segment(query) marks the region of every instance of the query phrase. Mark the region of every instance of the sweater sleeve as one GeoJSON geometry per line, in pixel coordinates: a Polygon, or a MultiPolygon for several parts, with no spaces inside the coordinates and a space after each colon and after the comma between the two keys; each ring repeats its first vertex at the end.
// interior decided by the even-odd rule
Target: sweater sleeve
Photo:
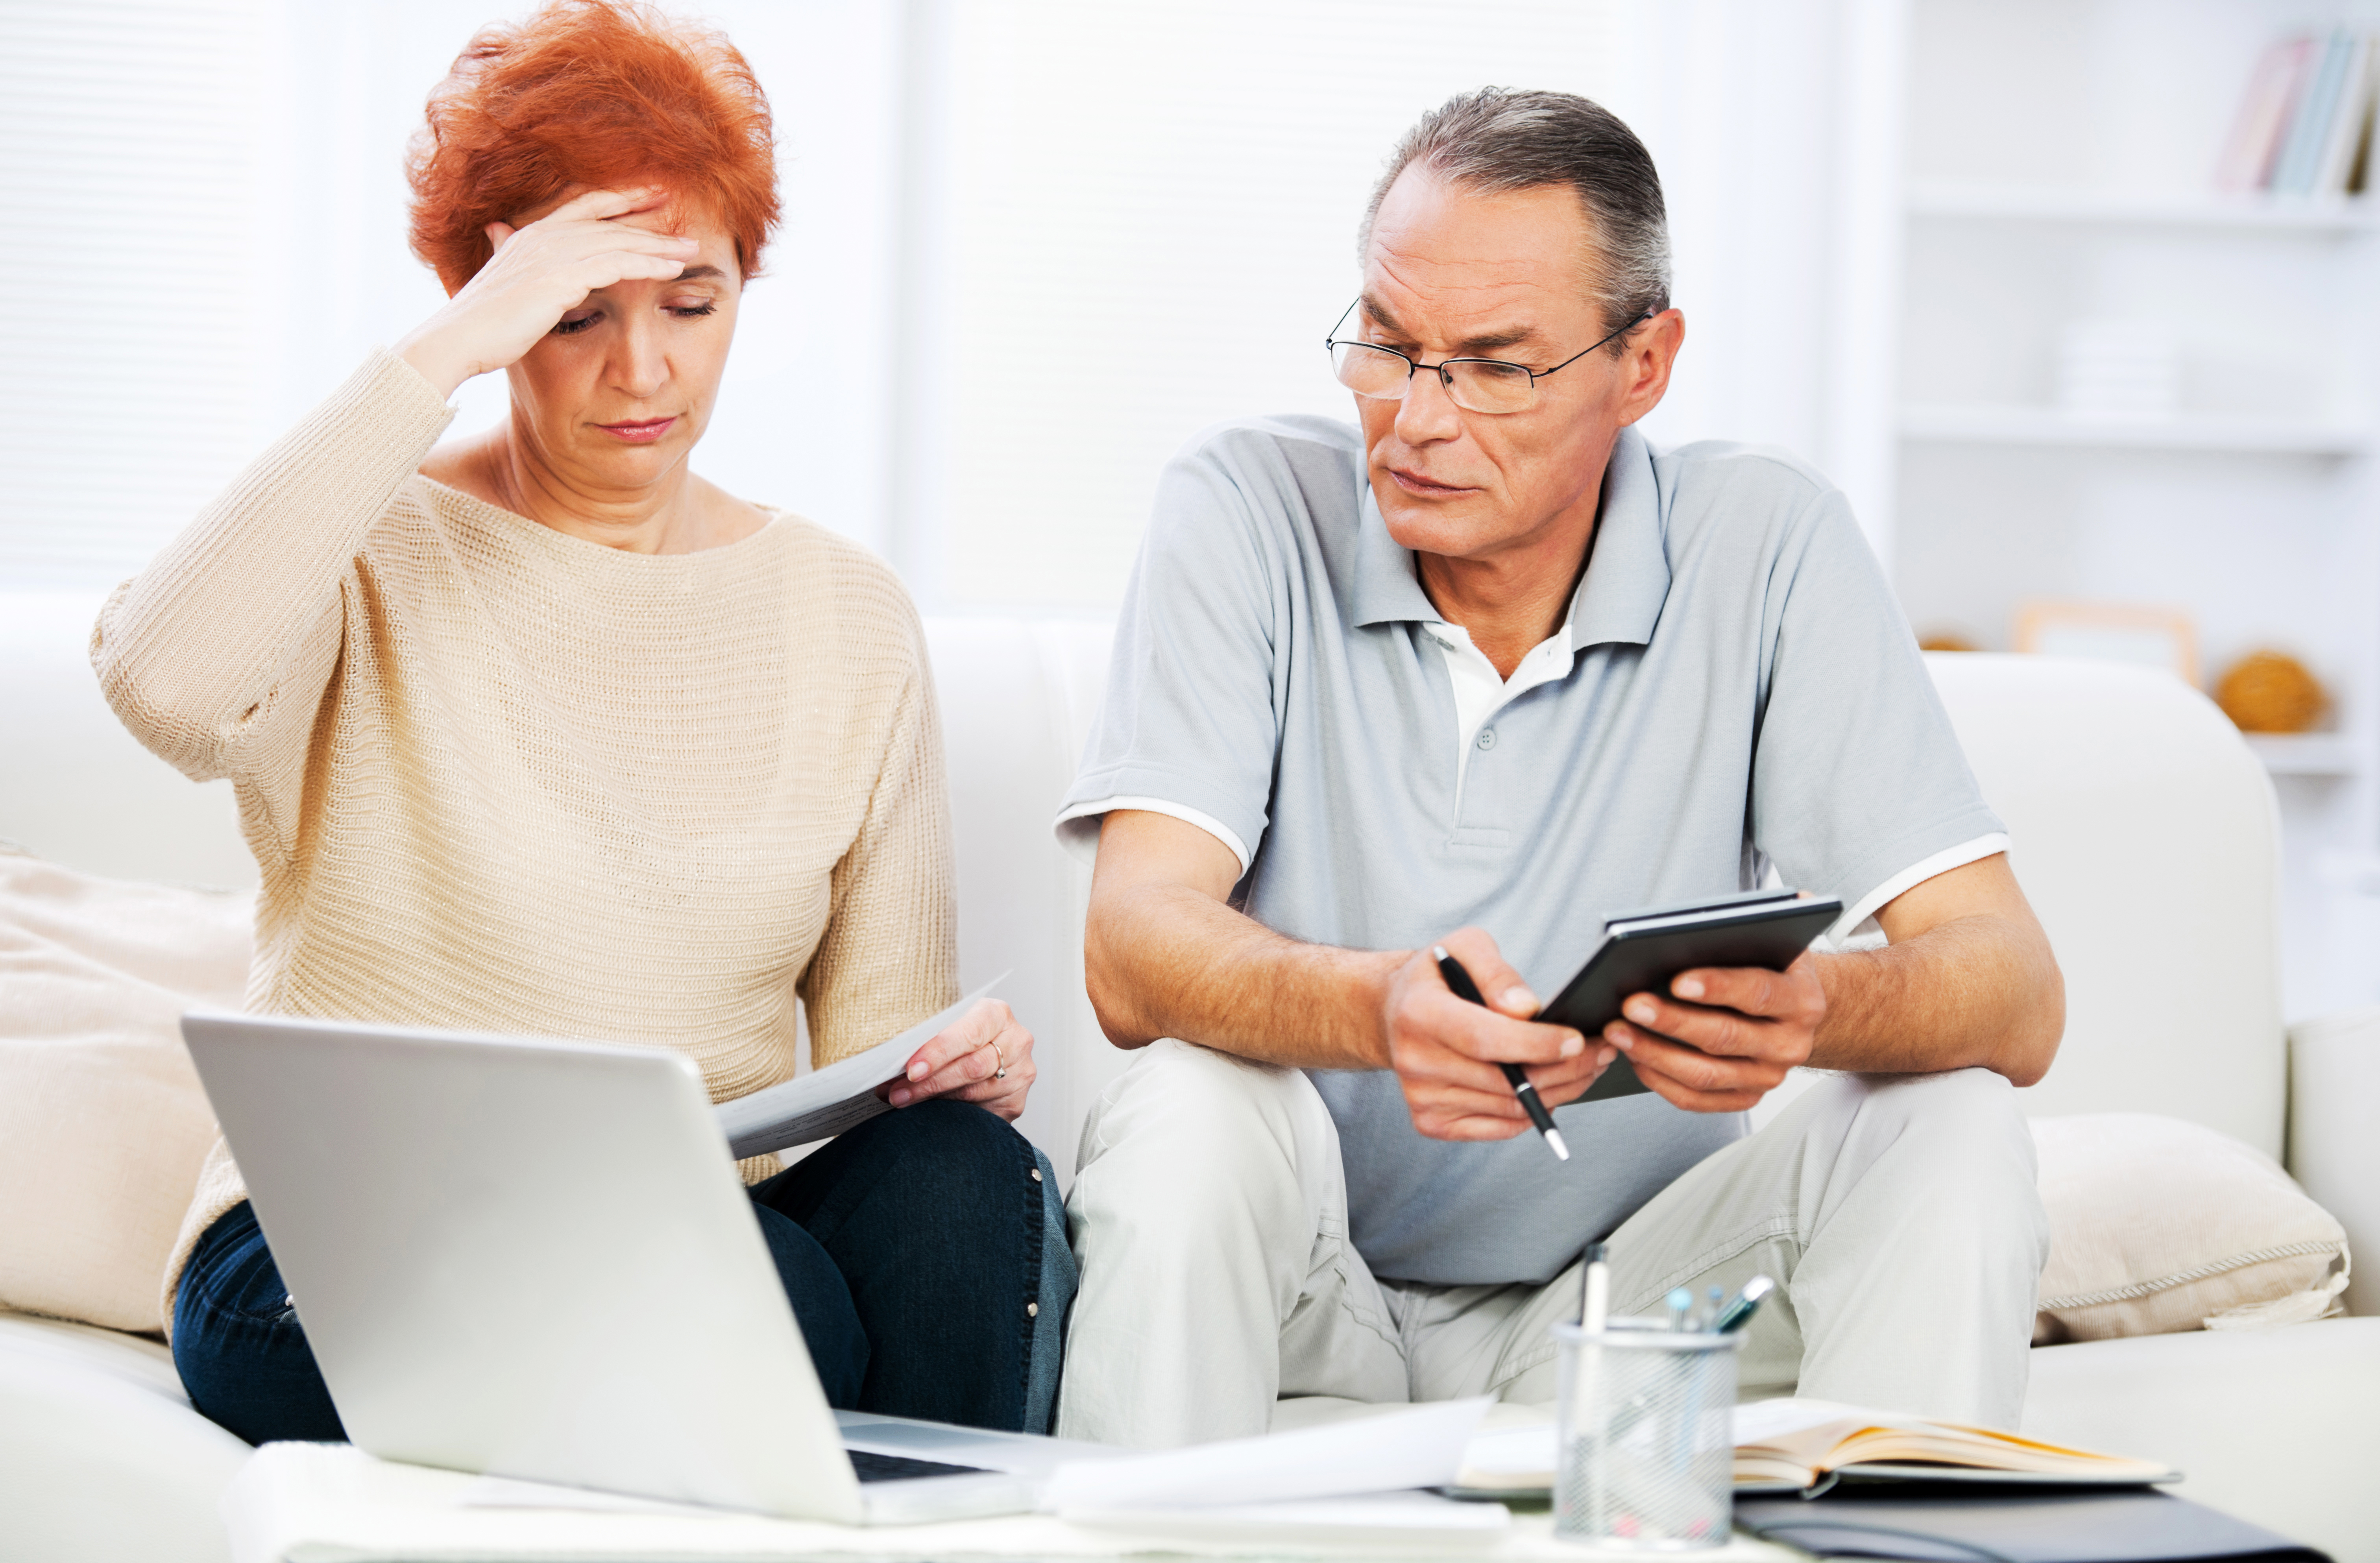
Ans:
{"type": "Polygon", "coordinates": [[[822,1067],[881,1041],[953,1002],[958,996],[956,937],[949,813],[939,719],[920,633],[912,613],[909,625],[917,639],[914,671],[901,689],[880,769],[859,831],[832,874],[830,923],[797,987],[806,1007],[813,1061],[822,1067]]]}
{"type": "Polygon", "coordinates": [[[194,780],[231,777],[250,788],[273,840],[287,848],[313,721],[342,649],[341,585],[370,528],[418,467],[454,414],[419,373],[392,353],[377,349],[355,375],[253,463],[141,572],[113,592],[93,630],[91,657],[107,700],[136,738],[194,780]]]}

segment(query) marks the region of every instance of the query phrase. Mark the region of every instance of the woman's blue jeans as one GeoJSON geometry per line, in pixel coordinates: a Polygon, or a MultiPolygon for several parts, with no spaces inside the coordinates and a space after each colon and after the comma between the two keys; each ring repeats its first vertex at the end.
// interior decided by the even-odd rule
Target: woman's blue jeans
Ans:
{"type": "MultiPolygon", "coordinates": [[[[1076,1281],[1051,1168],[1028,1143],[998,1117],[976,1106],[936,1099],[873,1118],[750,1192],[757,1216],[828,1399],[833,1406],[998,1429],[1047,1432],[1054,1410],[1062,1320],[1076,1281]]],[[[245,1202],[216,1220],[199,1240],[178,1287],[172,1340],[175,1361],[194,1408],[246,1440],[344,1441],[346,1434],[250,1207],[245,1202]]]]}

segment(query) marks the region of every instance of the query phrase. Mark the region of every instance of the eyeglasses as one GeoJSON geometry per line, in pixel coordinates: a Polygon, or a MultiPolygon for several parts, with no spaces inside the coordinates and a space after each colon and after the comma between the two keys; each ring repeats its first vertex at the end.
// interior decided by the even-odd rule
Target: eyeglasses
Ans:
{"type": "Polygon", "coordinates": [[[1536,401],[1537,382],[1560,371],[1654,317],[1650,312],[1638,316],[1589,347],[1548,370],[1536,371],[1516,363],[1482,357],[1451,357],[1433,366],[1389,347],[1338,338],[1335,333],[1361,301],[1350,305],[1326,340],[1337,380],[1357,394],[1374,399],[1401,400],[1408,394],[1413,374],[1421,369],[1436,371],[1454,405],[1466,410],[1496,416],[1526,410],[1536,401]]]}

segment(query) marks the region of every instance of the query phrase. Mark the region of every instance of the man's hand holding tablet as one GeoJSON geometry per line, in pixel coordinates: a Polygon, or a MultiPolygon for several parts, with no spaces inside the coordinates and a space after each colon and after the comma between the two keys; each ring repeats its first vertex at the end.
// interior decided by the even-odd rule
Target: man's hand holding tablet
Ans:
{"type": "Polygon", "coordinates": [[[1598,1036],[1621,1051],[1628,1062],[1608,1072],[1589,1095],[1593,1100],[1649,1089],[1682,1109],[1706,1112],[1741,1111],[1751,1107],[1809,1057],[1828,1005],[1806,946],[1842,915],[1839,900],[1773,890],[1616,915],[1581,970],[1539,1017],[1598,1036]]]}
{"type": "Polygon", "coordinates": [[[1542,1008],[1481,929],[1460,929],[1435,951],[1455,955],[1463,971],[1479,973],[1477,997],[1451,990],[1446,996],[1471,1004],[1471,1016],[1449,1017],[1414,993],[1429,986],[1410,971],[1402,973],[1390,1006],[1391,1056],[1419,1132],[1436,1138],[1504,1138],[1526,1126],[1525,1104],[1489,1084],[1488,1069],[1519,1064],[1545,1107],[1652,1091],[1687,1111],[1721,1112],[1749,1109],[1808,1058],[1828,1003],[1805,947],[1841,913],[1840,902],[1785,892],[1757,892],[1621,915],[1606,924],[1606,936],[1560,995],[1542,1008]],[[1559,1026],[1559,1062],[1504,1054],[1543,1040],[1531,1031],[1559,1026]],[[1529,1031],[1492,1024],[1497,1015],[1533,1023],[1529,1031]],[[1605,1046],[1570,1048],[1571,1036],[1594,1037],[1605,1046]]]}
{"type": "Polygon", "coordinates": [[[1746,1110],[1782,1083],[1788,1071],[1806,1061],[1827,1007],[1826,996],[1806,952],[1780,973],[1756,968],[1695,969],[1682,973],[1670,983],[1670,998],[1638,992],[1622,1003],[1623,1018],[1608,1023],[1601,1035],[1628,1059],[1639,1080],[1652,1091],[1687,1111],[1722,1112],[1746,1110]]]}

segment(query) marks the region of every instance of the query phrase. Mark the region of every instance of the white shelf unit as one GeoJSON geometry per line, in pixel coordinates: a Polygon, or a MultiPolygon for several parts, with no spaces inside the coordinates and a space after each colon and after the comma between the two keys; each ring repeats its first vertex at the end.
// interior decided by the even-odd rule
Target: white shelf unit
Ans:
{"type": "Polygon", "coordinates": [[[2152,193],[2059,186],[1998,185],[1950,180],[1912,180],[1905,205],[1914,216],[1989,220],[2082,223],[2109,226],[2149,226],[2347,235],[2368,233],[2380,226],[2380,211],[2369,198],[2273,198],[2265,196],[2182,193],[2152,193]]]}
{"type": "Polygon", "coordinates": [[[1900,413],[1900,429],[1903,439],[1943,442],[2218,452],[2233,454],[2347,457],[2367,454],[2372,448],[2375,431],[2365,424],[2239,416],[2183,415],[2140,420],[2079,415],[2054,407],[2016,405],[1906,404],[1900,413]]]}
{"type": "Polygon", "coordinates": [[[2380,865],[2380,511],[2373,489],[2380,444],[2380,201],[2222,196],[2211,175],[2252,63],[2275,37],[2345,25],[2380,30],[2380,0],[1852,0],[1845,42],[1856,142],[1847,150],[1838,200],[1842,272],[1861,281],[1840,291],[1846,389],[1834,394],[1843,472],[1916,628],[2006,649],[2019,604],[2034,597],[2179,606],[2192,616],[2209,683],[2248,651],[2268,646],[2303,660],[2334,695],[2323,733],[2249,739],[2274,779],[2284,827],[2284,999],[2292,1015],[2380,1000],[2380,871],[2342,874],[2340,863],[2380,865]],[[2081,321],[2150,321],[2177,345],[2177,402],[2155,418],[2079,416],[2056,403],[2059,342],[2081,321]]]}
{"type": "Polygon", "coordinates": [[[2350,778],[2363,776],[2371,766],[2366,744],[2337,733],[2311,733],[2291,734],[2247,733],[2248,745],[2273,776],[2350,778]]]}

